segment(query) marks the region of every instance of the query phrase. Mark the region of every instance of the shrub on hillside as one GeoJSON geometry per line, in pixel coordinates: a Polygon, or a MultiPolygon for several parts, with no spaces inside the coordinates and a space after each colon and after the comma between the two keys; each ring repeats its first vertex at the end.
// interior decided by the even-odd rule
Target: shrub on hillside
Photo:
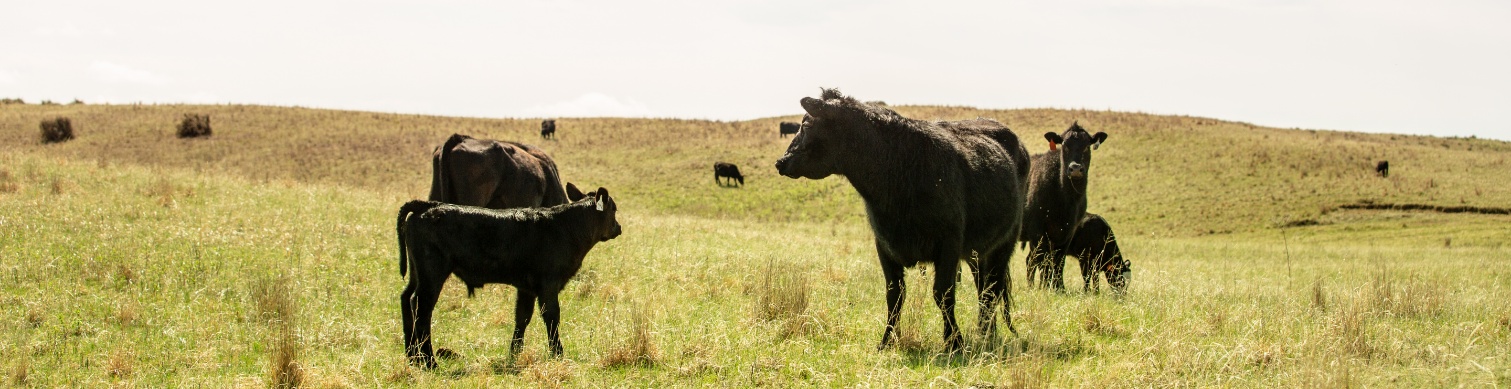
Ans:
{"type": "Polygon", "coordinates": [[[42,121],[40,125],[42,139],[43,143],[57,143],[67,141],[74,138],[74,132],[69,119],[65,117],[57,117],[55,118],[42,121]]]}
{"type": "Polygon", "coordinates": [[[177,129],[177,136],[180,138],[190,138],[204,136],[208,136],[212,133],[209,116],[197,114],[185,114],[177,129]]]}
{"type": "Polygon", "coordinates": [[[0,98],[0,105],[25,104],[24,100],[17,98],[0,98]]]}

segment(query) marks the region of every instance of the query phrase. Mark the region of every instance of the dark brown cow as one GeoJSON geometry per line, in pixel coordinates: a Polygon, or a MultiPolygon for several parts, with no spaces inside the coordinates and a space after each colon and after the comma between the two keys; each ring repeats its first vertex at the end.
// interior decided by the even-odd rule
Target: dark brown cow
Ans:
{"type": "Polygon", "coordinates": [[[1388,161],[1382,160],[1377,163],[1376,170],[1377,174],[1382,177],[1388,177],[1389,171],[1389,165],[1388,161]]]}
{"type": "Polygon", "coordinates": [[[548,207],[566,203],[567,199],[554,161],[542,149],[522,143],[475,138],[455,133],[441,146],[436,148],[433,154],[433,179],[429,200],[433,201],[498,209],[522,207],[548,207]]]}
{"type": "Polygon", "coordinates": [[[803,98],[801,104],[808,114],[801,131],[775,166],[782,175],[793,178],[821,179],[831,175],[843,175],[864,200],[886,284],[887,323],[879,347],[887,347],[894,341],[905,292],[904,269],[920,263],[932,263],[935,269],[933,285],[934,303],[941,309],[946,349],[959,350],[963,342],[955,318],[955,293],[961,260],[965,260],[975,275],[979,303],[979,329],[984,337],[995,336],[996,310],[1000,303],[1009,330],[1016,334],[1010,315],[1008,265],[1019,231],[1029,164],[1027,151],[1010,128],[988,119],[947,122],[929,122],[906,118],[889,109],[861,102],[826,88],[819,99],[803,98]]]}

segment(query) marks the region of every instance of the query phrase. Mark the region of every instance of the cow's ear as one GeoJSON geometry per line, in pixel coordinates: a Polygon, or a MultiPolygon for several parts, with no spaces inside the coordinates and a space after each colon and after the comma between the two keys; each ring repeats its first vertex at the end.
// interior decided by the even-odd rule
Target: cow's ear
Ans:
{"type": "Polygon", "coordinates": [[[1104,132],[1098,132],[1093,136],[1094,142],[1092,146],[1093,150],[1096,150],[1099,146],[1101,144],[1107,139],[1108,135],[1104,132]]]}
{"type": "Polygon", "coordinates": [[[596,193],[597,209],[599,211],[605,211],[605,203],[609,203],[612,201],[606,188],[600,187],[596,193]]]}
{"type": "Polygon", "coordinates": [[[1045,133],[1045,137],[1049,142],[1049,147],[1050,151],[1055,151],[1057,146],[1063,142],[1063,138],[1059,134],[1052,132],[1045,133]]]}
{"type": "Polygon", "coordinates": [[[569,201],[574,202],[579,201],[586,196],[573,184],[569,182],[566,186],[567,194],[569,201]]]}
{"type": "Polygon", "coordinates": [[[800,105],[804,108],[808,115],[815,117],[830,117],[832,112],[834,111],[834,107],[825,101],[809,97],[805,97],[800,100],[800,105]]]}

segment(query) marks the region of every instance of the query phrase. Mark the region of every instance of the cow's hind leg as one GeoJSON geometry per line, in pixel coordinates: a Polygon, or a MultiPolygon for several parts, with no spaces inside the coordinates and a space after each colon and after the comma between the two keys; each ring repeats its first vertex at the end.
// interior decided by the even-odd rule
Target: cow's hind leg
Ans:
{"type": "Polygon", "coordinates": [[[941,311],[943,323],[943,337],[947,351],[954,352],[960,350],[963,345],[963,340],[959,331],[955,313],[956,297],[956,286],[959,274],[959,255],[953,257],[944,257],[935,261],[935,277],[933,289],[935,302],[941,311]]]}
{"type": "Polygon", "coordinates": [[[516,288],[517,292],[517,299],[515,309],[515,319],[516,325],[511,342],[510,351],[512,355],[517,354],[522,351],[526,329],[533,316],[534,308],[536,301],[535,295],[521,288],[516,288]]]}
{"type": "Polygon", "coordinates": [[[431,331],[432,315],[448,273],[437,277],[420,274],[414,275],[424,277],[419,281],[411,302],[415,307],[413,338],[417,345],[415,352],[417,360],[411,360],[428,369],[436,368],[435,353],[433,349],[431,331]]]}
{"type": "Polygon", "coordinates": [[[402,329],[403,327],[405,356],[414,361],[418,355],[419,347],[419,343],[417,339],[414,335],[415,329],[415,312],[418,308],[418,301],[415,297],[416,293],[418,279],[418,275],[413,275],[408,284],[401,294],[400,298],[402,329]]]}

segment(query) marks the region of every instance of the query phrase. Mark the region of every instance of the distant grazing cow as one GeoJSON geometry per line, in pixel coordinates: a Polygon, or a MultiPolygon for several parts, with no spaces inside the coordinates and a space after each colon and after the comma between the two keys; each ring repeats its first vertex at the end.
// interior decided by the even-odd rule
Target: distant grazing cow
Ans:
{"type": "Polygon", "coordinates": [[[1037,280],[1040,286],[1064,291],[1063,271],[1066,248],[1085,214],[1091,152],[1106,140],[1107,134],[1100,132],[1093,135],[1075,123],[1063,133],[1045,133],[1051,147],[1048,152],[1034,156],[1032,162],[1032,177],[1028,186],[1028,200],[1024,211],[1022,233],[1019,240],[1027,243],[1030,250],[1026,260],[1028,279],[1031,285],[1037,280]]]}
{"type": "Polygon", "coordinates": [[[540,134],[543,139],[554,139],[556,130],[555,121],[554,119],[547,119],[542,121],[540,134]]]}
{"type": "Polygon", "coordinates": [[[563,347],[559,337],[560,308],[557,295],[582,267],[584,256],[597,244],[621,235],[621,227],[616,219],[617,206],[605,188],[586,195],[568,183],[568,195],[574,202],[547,208],[520,208],[500,210],[416,200],[405,204],[399,209],[396,226],[400,249],[400,273],[408,276],[408,284],[401,295],[401,311],[406,355],[412,363],[428,368],[436,366],[431,334],[432,313],[447,279],[454,274],[465,283],[472,297],[472,290],[491,283],[507,284],[516,287],[515,326],[510,349],[512,355],[523,347],[524,335],[538,298],[552,356],[562,355],[563,347]]]}
{"type": "Polygon", "coordinates": [[[720,182],[721,177],[726,178],[727,183],[729,185],[734,185],[734,182],[737,180],[740,186],[743,186],[743,176],[740,172],[737,166],[731,163],[723,162],[716,162],[714,165],[715,178],[717,183],[725,186],[726,182],[720,182]]]}
{"type": "Polygon", "coordinates": [[[563,190],[556,164],[544,151],[533,146],[512,142],[473,138],[465,135],[454,134],[441,146],[436,148],[433,154],[433,179],[429,200],[455,204],[478,206],[497,209],[520,207],[552,206],[566,203],[567,197],[563,190]]]}
{"type": "Polygon", "coordinates": [[[1100,290],[1100,275],[1104,275],[1115,294],[1121,294],[1126,292],[1131,276],[1131,264],[1122,253],[1109,224],[1099,215],[1087,213],[1080,223],[1075,235],[1066,248],[1066,253],[1078,257],[1083,279],[1083,291],[1100,290]]]}
{"type": "Polygon", "coordinates": [[[793,178],[821,179],[833,175],[844,175],[865,202],[886,284],[887,319],[880,347],[885,348],[894,342],[905,292],[904,269],[920,263],[934,264],[933,300],[942,312],[945,346],[953,352],[963,344],[954,315],[956,286],[960,261],[965,260],[975,275],[980,307],[979,329],[984,337],[995,336],[996,307],[1000,304],[1009,330],[1016,334],[1011,318],[1008,262],[1016,245],[1029,165],[1028,154],[1014,132],[989,118],[951,122],[930,122],[906,118],[887,108],[859,102],[832,89],[824,89],[820,99],[803,98],[800,103],[807,113],[802,129],[775,166],[782,175],[793,178]]]}
{"type": "Polygon", "coordinates": [[[788,135],[793,135],[798,133],[801,127],[801,123],[787,122],[780,122],[779,128],[780,138],[784,138],[788,135]]]}
{"type": "Polygon", "coordinates": [[[1383,160],[1378,162],[1375,169],[1378,175],[1382,177],[1388,177],[1389,171],[1389,164],[1387,160],[1383,160]]]}

